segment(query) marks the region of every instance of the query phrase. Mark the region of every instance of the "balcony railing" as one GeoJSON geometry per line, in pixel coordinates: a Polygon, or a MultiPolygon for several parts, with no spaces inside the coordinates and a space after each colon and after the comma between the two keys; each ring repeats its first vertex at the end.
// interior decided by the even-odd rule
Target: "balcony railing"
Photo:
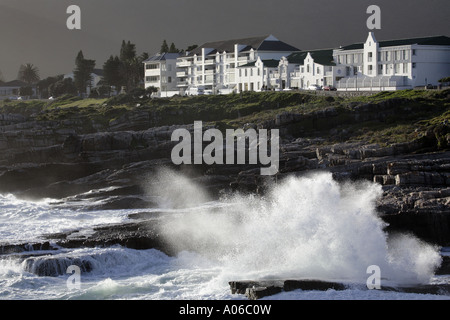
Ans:
{"type": "Polygon", "coordinates": [[[177,61],[177,67],[188,67],[192,65],[192,62],[190,61],[180,61],[182,62],[177,61]]]}
{"type": "Polygon", "coordinates": [[[177,71],[176,76],[181,78],[182,77],[186,77],[187,75],[188,74],[184,71],[180,71],[182,72],[178,72],[177,71]]]}

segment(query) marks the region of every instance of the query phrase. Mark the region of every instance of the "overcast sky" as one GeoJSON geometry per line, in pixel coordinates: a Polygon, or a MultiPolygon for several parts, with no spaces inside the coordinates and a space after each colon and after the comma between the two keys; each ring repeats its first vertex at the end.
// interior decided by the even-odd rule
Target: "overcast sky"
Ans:
{"type": "Polygon", "coordinates": [[[436,35],[450,36],[450,0],[444,0],[262,0],[36,0],[0,0],[0,70],[5,80],[16,79],[20,64],[31,63],[38,67],[42,77],[72,72],[77,51],[82,50],[86,58],[96,60],[96,67],[100,69],[109,55],[118,55],[122,39],[136,44],[138,54],[145,52],[152,54],[158,51],[164,38],[169,44],[173,41],[178,48],[185,48],[192,44],[200,45],[205,42],[271,34],[284,41],[303,50],[336,47],[366,40],[368,30],[365,23],[369,15],[365,13],[368,6],[376,3],[381,9],[381,30],[375,30],[377,40],[383,40],[436,35]],[[81,30],[68,30],[66,26],[67,15],[66,10],[71,3],[81,7],[81,30]]]}

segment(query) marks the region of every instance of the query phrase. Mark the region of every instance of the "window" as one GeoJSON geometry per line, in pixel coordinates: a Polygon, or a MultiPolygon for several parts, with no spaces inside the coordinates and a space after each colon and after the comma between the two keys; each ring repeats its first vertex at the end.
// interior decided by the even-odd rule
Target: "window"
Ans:
{"type": "Polygon", "coordinates": [[[168,83],[171,83],[172,81],[172,77],[169,76],[168,79],[168,83]]]}
{"type": "Polygon", "coordinates": [[[247,69],[245,69],[245,77],[247,77],[248,76],[247,71],[247,69]]]}
{"type": "Polygon", "coordinates": [[[372,62],[373,53],[372,52],[368,52],[368,62],[372,62]]]}
{"type": "Polygon", "coordinates": [[[395,74],[399,74],[400,72],[400,64],[395,64],[394,66],[394,70],[395,74]]]}
{"type": "Polygon", "coordinates": [[[167,71],[170,71],[168,72],[172,71],[172,66],[173,65],[169,64],[167,66],[167,71]]]}
{"type": "Polygon", "coordinates": [[[404,63],[403,66],[403,73],[408,73],[408,63],[404,63]]]}
{"type": "Polygon", "coordinates": [[[146,82],[157,82],[159,81],[159,77],[157,76],[147,76],[146,78],[146,82]]]}
{"type": "Polygon", "coordinates": [[[159,68],[159,64],[146,64],[146,68],[147,70],[150,69],[157,69],[159,68]]]}
{"type": "Polygon", "coordinates": [[[416,68],[416,63],[412,63],[412,68],[416,68]]]}
{"type": "Polygon", "coordinates": [[[311,66],[307,65],[307,73],[311,72],[310,71],[310,67],[311,66]]]}
{"type": "Polygon", "coordinates": [[[353,55],[348,54],[347,56],[346,54],[346,64],[351,64],[352,62],[352,58],[351,60],[352,56],[353,55]]]}
{"type": "Polygon", "coordinates": [[[368,65],[368,74],[371,75],[373,71],[373,66],[372,65],[368,65]]]}
{"type": "Polygon", "coordinates": [[[321,68],[317,67],[317,74],[320,74],[320,69],[321,68]]]}
{"type": "Polygon", "coordinates": [[[412,55],[415,56],[416,54],[416,49],[413,49],[412,51],[412,55]]]}
{"type": "Polygon", "coordinates": [[[383,74],[383,65],[381,64],[379,65],[378,66],[378,74],[381,75],[383,74]]]}
{"type": "Polygon", "coordinates": [[[253,68],[251,68],[250,71],[250,76],[253,76],[253,68]]]}

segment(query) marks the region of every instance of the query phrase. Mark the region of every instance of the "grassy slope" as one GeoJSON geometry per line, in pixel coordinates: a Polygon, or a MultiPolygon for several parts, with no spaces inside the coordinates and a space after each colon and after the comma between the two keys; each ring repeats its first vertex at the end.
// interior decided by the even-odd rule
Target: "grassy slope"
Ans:
{"type": "MultiPolygon", "coordinates": [[[[239,127],[247,123],[257,124],[274,119],[276,115],[284,112],[305,114],[334,106],[343,116],[349,113],[353,105],[372,103],[380,103],[392,99],[399,99],[403,107],[383,121],[355,121],[334,126],[334,130],[321,130],[320,135],[332,141],[353,140],[362,140],[373,143],[388,144],[407,141],[416,138],[425,131],[450,120],[450,90],[440,91],[403,90],[392,92],[383,92],[368,96],[350,98],[334,97],[297,92],[271,92],[234,94],[223,96],[176,97],[169,99],[153,99],[123,96],[106,99],[87,99],[83,100],[73,97],[65,97],[51,101],[24,101],[0,102],[0,113],[21,113],[33,117],[38,120],[65,120],[75,118],[82,119],[86,122],[94,122],[106,128],[110,122],[130,112],[139,111],[150,112],[155,118],[155,125],[188,124],[196,120],[220,123],[221,127],[239,127]]],[[[318,133],[306,130],[306,136],[318,133]]]]}

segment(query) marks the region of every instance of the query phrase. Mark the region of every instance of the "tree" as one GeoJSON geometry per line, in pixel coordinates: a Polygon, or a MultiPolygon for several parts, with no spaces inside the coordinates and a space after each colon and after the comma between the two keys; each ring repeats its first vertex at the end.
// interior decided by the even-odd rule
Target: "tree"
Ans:
{"type": "Polygon", "coordinates": [[[175,44],[172,42],[168,51],[170,53],[179,53],[180,50],[176,48],[175,44]]]}
{"type": "Polygon", "coordinates": [[[33,95],[33,88],[30,86],[24,86],[26,87],[21,87],[19,90],[19,95],[22,96],[28,97],[33,95]]]}
{"type": "Polygon", "coordinates": [[[92,77],[91,75],[95,67],[95,60],[89,60],[84,58],[82,51],[80,51],[77,56],[75,62],[76,66],[74,72],[74,83],[79,93],[86,93],[86,88],[91,85],[92,77]]]}
{"type": "Polygon", "coordinates": [[[61,80],[63,80],[63,75],[57,75],[59,76],[48,77],[39,81],[37,84],[37,88],[39,92],[40,96],[40,97],[45,99],[49,97],[50,97],[49,88],[51,85],[61,80]]]}
{"type": "Polygon", "coordinates": [[[136,57],[136,51],[135,44],[132,44],[130,41],[126,42],[123,39],[120,51],[120,59],[121,61],[125,61],[130,60],[136,57]]]}
{"type": "Polygon", "coordinates": [[[115,55],[115,57],[111,55],[109,59],[104,63],[103,68],[103,83],[109,87],[114,86],[117,92],[120,92],[121,87],[124,83],[124,78],[121,72],[122,63],[119,57],[115,55]]]}
{"type": "Polygon", "coordinates": [[[24,65],[21,65],[18,74],[18,80],[25,82],[30,85],[39,81],[40,80],[39,71],[37,67],[30,63],[28,63],[24,65]]]}
{"type": "Polygon", "coordinates": [[[48,89],[50,96],[57,97],[66,94],[76,95],[77,93],[77,88],[74,83],[74,81],[70,78],[63,78],[54,83],[51,84],[48,89]]]}
{"type": "Polygon", "coordinates": [[[160,54],[169,52],[169,48],[167,44],[166,40],[164,40],[161,46],[160,53],[160,54]]]}
{"type": "Polygon", "coordinates": [[[120,73],[123,78],[123,82],[126,87],[127,92],[129,92],[135,88],[139,86],[144,76],[144,66],[143,61],[148,58],[148,53],[144,53],[140,56],[136,56],[136,49],[134,44],[129,41],[127,42],[123,41],[122,46],[120,52],[120,63],[121,61],[120,73]]]}

